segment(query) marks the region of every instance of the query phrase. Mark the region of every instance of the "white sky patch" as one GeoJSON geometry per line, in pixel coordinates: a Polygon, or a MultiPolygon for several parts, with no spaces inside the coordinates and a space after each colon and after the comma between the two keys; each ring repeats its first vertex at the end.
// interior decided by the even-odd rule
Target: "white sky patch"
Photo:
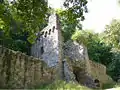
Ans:
{"type": "Polygon", "coordinates": [[[51,6],[53,8],[62,8],[63,2],[65,0],[48,0],[49,6],[51,6]]]}
{"type": "Polygon", "coordinates": [[[116,18],[119,19],[120,17],[120,4],[119,6],[117,0],[91,0],[93,1],[89,1],[88,5],[89,13],[88,12],[85,16],[86,18],[84,22],[83,23],[83,29],[92,29],[96,32],[100,32],[99,33],[103,31],[104,31],[105,25],[110,23],[112,19],[116,18]]]}
{"type": "MultiPolygon", "coordinates": [[[[117,1],[119,0],[88,0],[88,7],[89,13],[85,14],[85,19],[86,17],[85,21],[82,22],[83,26],[83,29],[91,29],[95,31],[95,32],[99,32],[99,33],[103,31],[104,31],[104,29],[105,25],[110,23],[112,19],[116,18],[119,19],[120,19],[120,4],[119,6],[117,1]]],[[[64,0],[48,0],[50,6],[54,8],[62,8],[62,4],[64,0]]]]}

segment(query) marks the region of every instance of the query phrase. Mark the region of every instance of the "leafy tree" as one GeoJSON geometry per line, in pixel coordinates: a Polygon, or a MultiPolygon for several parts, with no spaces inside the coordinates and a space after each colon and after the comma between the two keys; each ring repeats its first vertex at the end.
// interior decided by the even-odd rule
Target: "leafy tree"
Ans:
{"type": "Polygon", "coordinates": [[[3,1],[5,2],[0,3],[0,33],[1,35],[0,40],[0,44],[5,45],[5,46],[14,50],[18,50],[24,52],[29,52],[30,47],[32,42],[35,41],[35,34],[40,28],[40,30],[45,26],[48,14],[47,11],[48,11],[47,4],[44,0],[41,0],[40,2],[37,0],[32,0],[34,1],[28,0],[18,0],[11,3],[10,3],[5,0],[3,1]]]}
{"type": "Polygon", "coordinates": [[[108,65],[107,70],[108,74],[116,81],[118,81],[119,78],[120,80],[120,51],[116,51],[116,49],[113,53],[112,62],[108,65]]]}
{"type": "Polygon", "coordinates": [[[107,65],[112,62],[112,56],[111,49],[112,47],[107,45],[103,42],[101,40],[98,34],[94,33],[95,32],[80,30],[78,30],[73,34],[72,39],[73,40],[74,40],[81,44],[82,43],[86,46],[88,50],[88,54],[90,59],[91,60],[101,63],[105,65],[107,65]]]}
{"type": "Polygon", "coordinates": [[[87,7],[87,0],[65,0],[64,4],[65,10],[59,10],[61,9],[57,10],[57,12],[60,18],[62,33],[63,33],[64,41],[66,41],[70,39],[71,39],[72,34],[74,33],[76,29],[80,29],[80,30],[82,29],[82,25],[81,25],[80,21],[83,21],[85,19],[84,14],[85,13],[87,13],[88,12],[87,7]]]}
{"type": "Polygon", "coordinates": [[[64,5],[67,10],[68,11],[65,11],[68,17],[67,18],[68,20],[72,22],[72,21],[75,22],[73,21],[77,19],[84,20],[84,15],[83,14],[84,12],[88,12],[87,7],[87,2],[88,4],[87,0],[65,0],[64,5]]]}
{"type": "Polygon", "coordinates": [[[120,20],[114,20],[116,19],[112,20],[111,24],[110,25],[106,25],[105,31],[104,34],[105,32],[104,40],[107,44],[111,44],[113,47],[120,48],[120,20]]]}
{"type": "Polygon", "coordinates": [[[20,0],[16,1],[13,5],[12,3],[11,10],[12,16],[14,16],[14,19],[17,20],[23,24],[23,28],[25,32],[26,30],[29,34],[29,39],[28,37],[29,42],[33,42],[34,41],[33,37],[35,37],[34,34],[40,30],[43,23],[45,23],[48,9],[47,4],[48,3],[44,0],[39,0],[41,1],[37,0],[20,0]]]}
{"type": "MultiPolygon", "coordinates": [[[[28,48],[30,48],[31,44],[36,38],[35,33],[45,27],[48,20],[49,12],[50,12],[47,6],[47,4],[46,0],[14,0],[11,2],[6,1],[8,0],[1,0],[0,5],[0,35],[1,33],[0,42],[1,44],[5,45],[5,46],[14,50],[19,50],[23,52],[27,52],[28,48]]],[[[70,39],[70,38],[74,31],[76,27],[77,26],[81,27],[81,25],[77,23],[80,21],[85,19],[83,13],[88,11],[87,10],[86,6],[87,2],[86,0],[78,0],[76,1],[66,0],[64,3],[66,10],[63,10],[61,14],[60,12],[61,18],[62,28],[65,39],[66,40],[70,39]]]]}
{"type": "Polygon", "coordinates": [[[111,53],[113,54],[111,58],[112,59],[112,63],[111,61],[107,66],[107,71],[110,76],[111,74],[112,79],[113,78],[116,82],[119,77],[120,79],[120,73],[119,75],[120,71],[119,69],[120,67],[119,68],[120,60],[120,20],[118,20],[114,19],[110,24],[111,25],[106,25],[106,26],[105,30],[103,34],[103,40],[107,45],[111,45],[112,47],[111,53]]]}
{"type": "Polygon", "coordinates": [[[71,39],[72,34],[74,33],[76,28],[77,28],[81,29],[82,27],[82,25],[81,25],[79,20],[74,20],[76,21],[72,22],[67,19],[67,15],[63,13],[65,13],[64,10],[60,10],[60,9],[56,11],[59,16],[61,28],[63,37],[64,37],[64,41],[66,42],[66,41],[71,39]]]}
{"type": "Polygon", "coordinates": [[[81,44],[83,43],[86,47],[88,44],[88,36],[86,32],[82,30],[76,30],[76,32],[72,35],[71,39],[72,37],[72,40],[76,41],[81,44]],[[86,34],[86,35],[85,36],[85,34],[86,34]]]}

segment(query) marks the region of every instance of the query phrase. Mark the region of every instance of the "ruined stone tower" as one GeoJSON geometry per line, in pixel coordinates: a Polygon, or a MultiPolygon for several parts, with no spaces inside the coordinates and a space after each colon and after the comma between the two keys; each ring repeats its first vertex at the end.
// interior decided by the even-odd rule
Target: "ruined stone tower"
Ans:
{"type": "Polygon", "coordinates": [[[58,16],[56,14],[52,14],[49,18],[49,22],[47,27],[45,27],[42,31],[37,34],[37,38],[38,37],[35,44],[32,46],[31,51],[31,55],[38,58],[42,58],[50,67],[55,66],[56,66],[58,62],[62,60],[61,57],[62,59],[62,40],[60,26],[58,19],[58,16]]]}
{"type": "Polygon", "coordinates": [[[99,85],[97,87],[99,86],[100,88],[100,83],[105,83],[112,80],[108,75],[107,77],[106,70],[105,66],[94,62],[90,60],[87,52],[87,48],[82,44],[80,45],[79,43],[71,41],[66,41],[68,42],[64,43],[64,47],[62,43],[63,43],[60,26],[59,20],[57,15],[56,14],[52,14],[49,18],[48,26],[43,29],[43,30],[38,33],[37,34],[37,39],[35,45],[34,43],[31,49],[31,55],[33,56],[41,59],[41,57],[43,61],[46,62],[49,67],[56,67],[54,68],[57,72],[56,73],[58,77],[58,78],[63,79],[67,81],[74,81],[92,88],[96,87],[96,80],[99,81],[99,85]]]}

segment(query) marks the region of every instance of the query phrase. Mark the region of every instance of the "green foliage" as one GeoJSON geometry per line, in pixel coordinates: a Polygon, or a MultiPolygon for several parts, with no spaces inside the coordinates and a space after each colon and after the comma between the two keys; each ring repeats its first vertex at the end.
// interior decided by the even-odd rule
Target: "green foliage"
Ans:
{"type": "MultiPolygon", "coordinates": [[[[112,54],[111,61],[112,62],[108,63],[107,67],[107,71],[110,76],[116,81],[120,78],[120,69],[119,71],[120,65],[120,20],[115,20],[115,19],[109,24],[111,25],[106,25],[105,31],[104,31],[102,40],[108,45],[113,47],[112,48],[111,52],[112,54]]],[[[105,62],[107,63],[106,60],[105,62]]]]}
{"type": "Polygon", "coordinates": [[[108,74],[112,76],[112,77],[115,81],[119,81],[118,80],[120,77],[120,51],[115,52],[117,51],[113,52],[112,62],[108,65],[108,69],[107,70],[108,74]]]}
{"type": "Polygon", "coordinates": [[[112,83],[108,83],[103,85],[103,89],[107,89],[114,90],[120,90],[120,83],[116,83],[114,82],[112,83]]]}
{"type": "Polygon", "coordinates": [[[85,0],[77,0],[75,1],[71,0],[67,0],[64,2],[64,6],[67,8],[64,10],[58,9],[57,12],[60,18],[61,27],[63,36],[64,37],[64,41],[66,41],[70,39],[71,39],[72,34],[75,32],[76,28],[78,29],[82,29],[82,25],[81,25],[80,21],[82,21],[86,18],[84,18],[84,13],[88,12],[87,11],[87,7],[86,4],[87,6],[87,1],[85,0]]]}
{"type": "Polygon", "coordinates": [[[67,10],[65,13],[66,13],[68,21],[73,22],[78,19],[80,20],[84,20],[85,19],[83,13],[88,11],[87,8],[87,2],[88,4],[87,0],[65,0],[64,5],[67,10]]]}
{"type": "Polygon", "coordinates": [[[114,83],[107,83],[102,85],[103,90],[104,89],[108,89],[112,88],[117,84],[113,82],[114,83]]]}
{"type": "Polygon", "coordinates": [[[120,20],[113,20],[110,25],[106,25],[105,32],[104,31],[105,34],[104,39],[106,43],[111,44],[114,46],[112,47],[120,48],[120,20]]]}
{"type": "Polygon", "coordinates": [[[18,50],[20,51],[29,53],[29,50],[31,45],[35,40],[36,38],[35,33],[42,29],[46,24],[46,22],[48,15],[48,11],[47,2],[44,1],[46,0],[39,0],[41,1],[35,0],[21,0],[13,1],[9,3],[8,4],[7,0],[4,0],[4,2],[0,3],[0,34],[0,44],[4,45],[6,47],[10,48],[14,50],[18,50]]]}
{"type": "MultiPolygon", "coordinates": [[[[48,9],[47,4],[48,3],[44,1],[46,0],[39,0],[41,1],[35,0],[19,0],[15,2],[11,5],[10,6],[10,10],[13,17],[15,21],[17,21],[21,23],[22,25],[23,31],[28,32],[30,37],[34,38],[36,37],[32,35],[35,35],[35,33],[42,29],[42,23],[43,25],[46,21],[48,9]]],[[[33,40],[27,39],[30,41],[29,42],[35,41],[33,40]]]]}
{"type": "Polygon", "coordinates": [[[112,55],[111,49],[112,47],[107,45],[103,42],[99,41],[101,40],[96,41],[93,39],[89,39],[88,50],[88,54],[90,59],[103,64],[107,66],[108,64],[112,62],[112,58],[113,54],[112,55]]]}
{"type": "Polygon", "coordinates": [[[56,11],[59,16],[61,26],[62,34],[64,38],[64,42],[65,42],[71,39],[72,34],[75,32],[76,28],[78,29],[82,29],[82,26],[80,22],[84,20],[85,19],[84,14],[85,13],[87,13],[88,12],[87,7],[87,0],[65,0],[64,4],[63,4],[65,8],[64,10],[60,9],[57,9],[56,11]]]}
{"type": "Polygon", "coordinates": [[[92,32],[90,31],[78,30],[73,34],[72,39],[73,40],[74,40],[81,44],[81,43],[85,45],[86,46],[88,50],[88,54],[90,59],[91,60],[101,63],[105,65],[108,65],[111,61],[112,63],[112,56],[111,49],[112,47],[107,45],[103,42],[101,40],[98,34],[92,32]]]}
{"type": "MultiPolygon", "coordinates": [[[[0,35],[2,32],[2,36],[0,38],[0,43],[5,45],[5,46],[14,50],[19,50],[23,52],[26,52],[30,50],[25,49],[31,46],[31,43],[35,43],[34,42],[36,38],[35,33],[44,28],[48,20],[48,17],[51,11],[51,9],[48,9],[46,0],[14,0],[11,2],[6,1],[8,0],[2,0],[0,3],[0,35]],[[24,36],[24,40],[23,38],[24,36]]],[[[64,10],[59,13],[60,17],[60,20],[62,25],[62,29],[63,35],[65,39],[63,40],[67,41],[71,36],[75,30],[76,27],[80,27],[81,29],[81,25],[77,23],[85,18],[84,17],[83,13],[88,11],[86,6],[87,2],[86,0],[82,0],[74,1],[66,0],[64,3],[66,10],[64,10]],[[72,5],[69,5],[70,4],[72,5]]]]}
{"type": "MultiPolygon", "coordinates": [[[[119,48],[116,47],[116,45],[112,45],[109,43],[107,42],[111,42],[109,40],[110,37],[112,40],[112,36],[111,35],[108,39],[104,38],[101,38],[102,36],[100,35],[99,37],[99,34],[96,34],[92,32],[82,30],[78,30],[73,34],[72,39],[73,40],[74,40],[81,44],[81,43],[85,45],[86,45],[86,46],[88,50],[89,59],[97,62],[100,63],[104,64],[107,68],[107,72],[113,79],[113,80],[117,81],[120,77],[120,52],[119,48]]],[[[106,34],[106,33],[101,34],[103,35],[103,37],[108,35],[109,35],[110,31],[107,35],[106,34]]],[[[114,27],[115,28],[118,26],[114,27]]],[[[114,41],[113,43],[115,44],[114,41]]],[[[114,35],[113,36],[114,38],[114,35]]]]}
{"type": "Polygon", "coordinates": [[[76,41],[81,44],[83,44],[87,46],[88,42],[88,38],[89,38],[87,33],[86,32],[82,30],[83,31],[79,30],[75,30],[77,31],[72,35],[71,39],[72,37],[72,40],[76,41]]]}

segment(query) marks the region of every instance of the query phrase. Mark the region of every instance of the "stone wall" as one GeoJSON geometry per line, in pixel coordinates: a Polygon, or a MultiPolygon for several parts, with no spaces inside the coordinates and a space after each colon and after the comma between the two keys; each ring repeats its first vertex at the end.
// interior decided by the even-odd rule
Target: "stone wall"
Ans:
{"type": "Polygon", "coordinates": [[[31,51],[31,55],[38,58],[42,58],[50,67],[55,66],[57,65],[60,60],[62,56],[61,53],[62,48],[61,46],[62,42],[61,35],[62,37],[61,33],[59,21],[58,16],[56,14],[52,14],[49,18],[49,22],[47,27],[46,27],[41,31],[38,33],[36,42],[34,42],[36,43],[32,45],[31,51]]]}
{"type": "Polygon", "coordinates": [[[44,82],[48,82],[53,80],[56,78],[64,79],[67,81],[76,81],[84,85],[91,87],[95,87],[94,80],[97,79],[101,82],[104,83],[112,80],[106,73],[106,67],[103,65],[94,62],[89,60],[87,49],[84,45],[81,44],[81,45],[75,42],[70,41],[66,42],[63,47],[63,42],[60,27],[59,20],[56,14],[54,14],[49,17],[49,21],[48,26],[44,28],[41,32],[37,33],[37,38],[36,43],[32,46],[31,51],[31,55],[33,56],[28,56],[20,52],[16,52],[0,46],[0,87],[9,88],[29,88],[44,82]]]}
{"type": "Polygon", "coordinates": [[[87,71],[89,74],[91,70],[90,67],[89,59],[87,49],[84,45],[81,44],[81,45],[76,42],[69,41],[65,43],[64,48],[64,54],[67,58],[68,56],[70,61],[71,60],[75,66],[79,67],[84,69],[86,73],[87,71]]]}
{"type": "Polygon", "coordinates": [[[64,53],[66,57],[67,56],[72,60],[76,60],[77,61],[81,60],[82,61],[86,60],[86,56],[87,58],[84,47],[83,46],[78,44],[78,43],[70,41],[69,41],[67,42],[66,42],[63,49],[64,49],[64,53]]]}
{"type": "Polygon", "coordinates": [[[106,74],[106,67],[103,65],[99,63],[94,62],[90,60],[89,60],[91,71],[89,74],[95,79],[97,79],[102,83],[108,83],[113,82],[112,78],[106,74]]]}
{"type": "Polygon", "coordinates": [[[48,66],[43,61],[38,59],[31,56],[28,56],[23,53],[19,52],[16,52],[12,50],[5,48],[1,46],[0,47],[0,88],[32,88],[37,85],[41,83],[43,83],[54,80],[56,73],[55,75],[56,71],[54,68],[48,68],[48,66]]]}
{"type": "Polygon", "coordinates": [[[89,60],[88,54],[87,52],[87,48],[83,45],[81,45],[76,42],[69,41],[65,43],[64,50],[64,55],[66,56],[65,58],[69,60],[71,62],[72,70],[76,76],[75,77],[79,80],[76,80],[84,85],[86,85],[90,87],[94,87],[94,80],[99,80],[99,82],[103,84],[104,83],[112,82],[112,78],[109,77],[106,73],[106,67],[103,65],[99,63],[97,63],[93,61],[89,60]]]}
{"type": "Polygon", "coordinates": [[[31,51],[31,55],[38,58],[42,58],[42,60],[46,62],[49,67],[56,67],[60,70],[58,70],[58,75],[61,75],[58,77],[63,78],[63,73],[62,75],[63,71],[62,66],[63,54],[63,50],[62,48],[63,42],[62,38],[63,39],[61,34],[61,30],[59,21],[58,17],[59,18],[57,14],[53,13],[54,14],[50,15],[48,24],[44,29],[37,33],[37,39],[35,43],[35,44],[32,45],[31,51]]]}
{"type": "Polygon", "coordinates": [[[78,79],[79,78],[78,82],[82,82],[83,84],[88,86],[90,87],[94,86],[94,80],[97,79],[101,82],[104,82],[109,81],[108,77],[106,74],[106,67],[102,65],[89,60],[87,49],[87,47],[85,47],[82,43],[81,45],[76,42],[70,41],[66,42],[63,46],[62,36],[61,33],[59,20],[57,15],[56,14],[52,14],[49,18],[49,22],[47,27],[46,27],[40,32],[38,34],[36,42],[32,47],[31,51],[31,55],[38,58],[42,58],[42,60],[46,62],[49,67],[57,67],[58,69],[57,75],[58,74],[62,76],[60,77],[65,77],[66,81],[74,80],[76,78],[78,79]],[[70,58],[69,59],[69,60],[72,64],[71,66],[67,59],[64,62],[64,59],[70,58]],[[75,76],[76,73],[76,77],[75,76]]]}

